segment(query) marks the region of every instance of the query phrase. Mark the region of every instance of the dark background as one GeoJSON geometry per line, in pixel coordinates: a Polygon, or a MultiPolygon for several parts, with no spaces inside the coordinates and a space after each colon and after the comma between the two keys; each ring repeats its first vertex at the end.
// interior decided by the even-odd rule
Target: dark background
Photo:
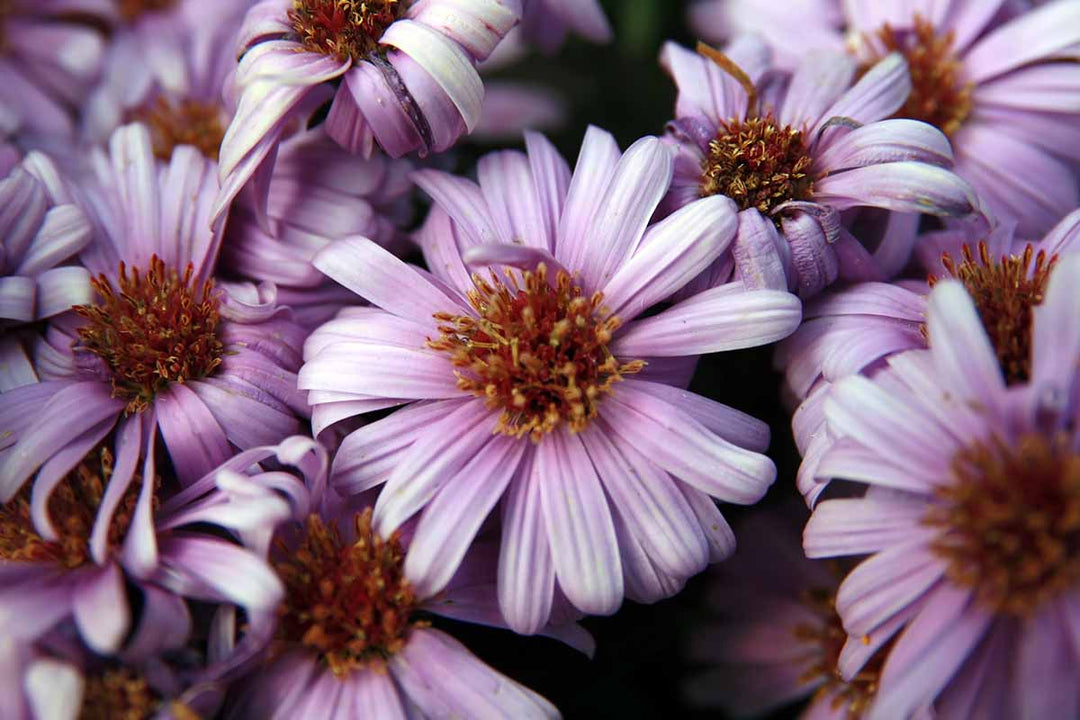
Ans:
{"type": "MultiPolygon", "coordinates": [[[[587,618],[583,623],[598,642],[593,660],[555,641],[438,619],[436,625],[445,625],[481,659],[552,701],[568,720],[583,718],[689,718],[723,718],[719,710],[705,711],[687,705],[680,684],[694,666],[685,660],[681,649],[703,615],[707,573],[690,580],[681,594],[648,607],[627,601],[615,616],[587,618]]],[[[603,0],[603,4],[615,30],[615,41],[609,46],[592,46],[574,37],[552,58],[534,55],[492,77],[532,81],[555,88],[565,97],[572,114],[563,129],[547,132],[573,167],[586,126],[593,123],[613,133],[624,149],[640,136],[661,133],[674,108],[675,88],[656,61],[662,43],[668,38],[692,47],[694,41],[686,22],[687,0],[603,0]]],[[[798,457],[790,432],[789,418],[779,400],[780,376],[772,370],[772,347],[703,357],[691,387],[697,392],[766,420],[772,428],[771,456],[778,466],[777,480],[764,502],[772,505],[792,493],[798,457]]],[[[466,173],[476,158],[492,147],[465,146],[458,168],[466,173]]],[[[724,506],[725,517],[735,525],[746,508],[724,506]]],[[[790,709],[776,717],[792,717],[790,709]]]]}

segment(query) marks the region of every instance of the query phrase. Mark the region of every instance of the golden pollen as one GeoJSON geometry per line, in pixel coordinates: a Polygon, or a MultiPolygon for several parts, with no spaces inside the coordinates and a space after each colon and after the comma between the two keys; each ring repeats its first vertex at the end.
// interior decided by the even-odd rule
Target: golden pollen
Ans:
{"type": "Polygon", "coordinates": [[[370,508],[355,516],[355,540],[345,545],[336,527],[328,527],[314,514],[307,519],[305,535],[299,546],[292,550],[279,546],[283,559],[274,565],[286,588],[286,598],[281,608],[277,637],[281,642],[296,643],[315,650],[336,676],[343,678],[354,670],[380,663],[403,648],[410,630],[417,623],[413,618],[418,602],[403,572],[404,554],[397,533],[385,540],[373,533],[370,508]]]}
{"type": "Polygon", "coordinates": [[[165,162],[169,161],[175,148],[180,145],[192,145],[207,158],[216,161],[225,131],[218,106],[212,103],[205,103],[195,100],[183,100],[175,105],[162,95],[132,113],[132,119],[144,123],[150,131],[154,155],[165,162]]]}
{"type": "MultiPolygon", "coordinates": [[[[10,501],[0,509],[0,560],[11,562],[51,562],[70,569],[78,567],[90,561],[89,539],[105,489],[113,472],[113,456],[107,448],[92,451],[55,487],[48,500],[48,515],[60,537],[55,541],[47,541],[40,536],[34,527],[30,512],[30,487],[26,486],[10,501]]],[[[108,546],[112,549],[119,547],[125,536],[134,514],[142,482],[141,477],[136,474],[113,514],[107,537],[108,546]]]]}
{"type": "MultiPolygon", "coordinates": [[[[1001,367],[1009,384],[1025,382],[1030,378],[1033,323],[1033,308],[1043,302],[1049,277],[1057,259],[1055,255],[1048,259],[1044,251],[1036,253],[1030,244],[1018,255],[1004,256],[996,261],[991,257],[985,242],[979,242],[977,259],[968,244],[962,247],[962,260],[958,263],[946,253],[942,257],[942,263],[951,276],[961,281],[975,302],[981,320],[994,346],[1001,367]]],[[[937,278],[930,276],[931,287],[935,284],[937,278]]]]}
{"type": "Polygon", "coordinates": [[[935,490],[936,502],[923,519],[924,524],[941,530],[931,549],[948,562],[947,577],[957,585],[974,588],[978,601],[994,612],[1028,616],[1047,599],[1075,588],[1080,577],[1080,456],[1063,436],[1050,439],[1040,434],[1026,434],[1012,447],[997,439],[976,444],[957,453],[952,462],[953,483],[935,490]]]}
{"type": "MultiPolygon", "coordinates": [[[[935,126],[948,136],[954,134],[967,118],[972,108],[973,83],[961,81],[962,64],[953,51],[954,35],[952,31],[939,36],[931,24],[916,14],[912,30],[899,31],[886,24],[875,34],[885,49],[877,59],[892,52],[900,52],[907,61],[913,88],[905,103],[894,117],[924,121],[935,126]]],[[[863,68],[868,69],[872,62],[863,68]]]]}
{"type": "Polygon", "coordinates": [[[156,12],[170,9],[176,4],[177,0],[115,0],[117,8],[121,17],[128,22],[133,22],[146,13],[156,12]]]}
{"type": "Polygon", "coordinates": [[[144,276],[137,267],[129,274],[121,261],[117,291],[103,274],[91,282],[100,299],[97,305],[75,306],[74,311],[88,320],[79,330],[80,348],[99,356],[111,372],[113,395],[128,401],[126,412],[142,412],[171,381],[180,383],[208,376],[220,365],[224,347],[218,335],[219,315],[219,298],[213,291],[213,281],[208,281],[198,288],[193,281],[193,267],[189,264],[182,277],[154,255],[144,276]]]}
{"type": "Polygon", "coordinates": [[[82,705],[78,720],[145,720],[153,716],[161,704],[161,696],[152,689],[144,677],[126,668],[117,668],[86,677],[82,705]]]}
{"type": "Polygon", "coordinates": [[[809,174],[812,162],[805,145],[802,131],[781,125],[770,115],[742,120],[733,119],[725,123],[716,138],[710,142],[708,155],[704,160],[700,196],[724,195],[731,198],[742,210],[755,208],[767,217],[778,206],[789,201],[810,199],[814,185],[809,174]]]}
{"type": "Polygon", "coordinates": [[[816,698],[831,697],[830,706],[835,712],[845,708],[848,720],[857,720],[867,711],[877,692],[880,674],[891,643],[878,650],[854,678],[848,681],[841,676],[838,665],[841,652],[848,637],[835,606],[835,591],[817,588],[803,593],[802,601],[818,618],[818,622],[798,624],[793,631],[796,641],[808,647],[810,659],[808,666],[799,679],[802,684],[822,683],[816,694],[816,698]]]}
{"type": "Polygon", "coordinates": [[[528,435],[536,442],[565,422],[572,432],[580,432],[597,413],[598,403],[624,375],[639,372],[646,364],[640,360],[620,364],[607,347],[622,322],[602,307],[603,295],[598,292],[587,298],[564,270],[557,274],[554,286],[549,283],[546,265],[540,264],[535,272],[506,270],[507,285],[492,272],[490,282],[474,274],[474,289],[467,295],[476,315],[435,314],[441,337],[427,342],[428,347],[449,354],[455,369],[458,387],[486,400],[488,408],[502,411],[495,432],[519,438],[528,435]]]}
{"type": "Polygon", "coordinates": [[[351,59],[358,60],[378,50],[379,41],[386,29],[403,15],[411,0],[294,0],[293,6],[288,15],[300,42],[309,51],[334,56],[341,60],[351,59]]]}

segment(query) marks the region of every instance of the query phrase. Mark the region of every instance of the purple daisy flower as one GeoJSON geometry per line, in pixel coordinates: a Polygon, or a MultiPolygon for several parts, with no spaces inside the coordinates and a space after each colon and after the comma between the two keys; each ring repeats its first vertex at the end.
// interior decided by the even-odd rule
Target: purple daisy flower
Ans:
{"type": "Polygon", "coordinates": [[[849,681],[841,677],[837,669],[847,637],[835,606],[840,569],[825,562],[807,560],[803,555],[798,531],[804,519],[792,506],[782,505],[784,512],[756,512],[736,527],[742,542],[732,559],[708,571],[706,598],[709,619],[695,624],[688,637],[688,656],[700,669],[689,676],[683,689],[694,707],[722,709],[728,716],[739,718],[759,717],[806,698],[811,700],[799,716],[805,720],[849,720],[865,716],[876,694],[880,670],[888,652],[884,647],[849,681]]]}
{"type": "MultiPolygon", "coordinates": [[[[660,60],[679,86],[675,120],[669,124],[668,136],[678,149],[675,177],[663,207],[669,212],[703,196],[722,195],[733,198],[740,210],[738,237],[732,247],[737,275],[752,286],[796,289],[803,298],[814,294],[838,279],[869,279],[879,275],[874,259],[841,222],[841,211],[867,206],[903,213],[963,216],[975,212],[978,202],[970,186],[947,169],[953,161],[947,137],[928,124],[909,120],[885,120],[902,104],[911,86],[906,62],[895,53],[871,67],[853,86],[858,66],[851,58],[837,52],[809,55],[795,72],[785,93],[774,102],[764,102],[776,94],[768,84],[768,50],[755,40],[745,39],[728,48],[730,57],[703,46],[699,55],[670,42],[663,49],[660,60]]],[[[713,272],[713,281],[722,280],[731,266],[729,261],[713,272]]]]}
{"type": "Polygon", "coordinates": [[[86,14],[88,5],[96,7],[92,0],[13,0],[4,5],[0,44],[0,132],[7,134],[19,133],[34,140],[56,138],[70,141],[74,134],[75,108],[85,97],[100,71],[104,40],[99,30],[78,19],[86,14]]]}
{"type": "Polygon", "coordinates": [[[272,164],[277,144],[299,109],[324,101],[319,89],[334,95],[325,130],[347,150],[370,156],[377,145],[394,158],[415,151],[424,154],[444,151],[479,122],[484,89],[475,64],[487,57],[519,17],[503,0],[425,0],[377,0],[361,3],[330,0],[264,0],[249,10],[240,38],[242,56],[235,80],[240,94],[236,114],[222,143],[220,177],[229,197],[261,168],[272,164]],[[341,78],[337,91],[329,92],[329,82],[341,78]]]}
{"type": "Polygon", "coordinates": [[[99,298],[54,322],[36,352],[37,373],[47,381],[17,389],[18,397],[5,397],[5,406],[24,410],[6,415],[2,430],[10,432],[0,453],[0,497],[6,501],[37,471],[51,478],[61,476],[114,430],[116,458],[154,450],[144,442],[157,436],[137,430],[144,414],[158,428],[181,482],[191,482],[233,455],[234,450],[275,443],[298,430],[308,408],[295,383],[305,331],[289,319],[288,310],[268,303],[253,305],[212,287],[211,277],[219,240],[209,231],[209,211],[217,190],[212,165],[191,146],[178,147],[167,167],[155,164],[149,132],[138,124],[118,129],[111,141],[111,156],[95,155],[99,183],[85,188],[100,226],[95,240],[82,254],[99,298]]]}
{"type": "Polygon", "coordinates": [[[1075,677],[1080,647],[1074,628],[1080,626],[1080,333],[1077,285],[1080,280],[1080,256],[1062,257],[1049,280],[1043,303],[1031,310],[1031,330],[1024,342],[1031,358],[1027,381],[1011,385],[973,299],[959,280],[939,281],[930,296],[927,320],[930,349],[895,355],[873,380],[854,375],[837,382],[825,405],[829,428],[841,438],[821,460],[831,475],[868,484],[864,498],[827,500],[816,507],[803,537],[809,557],[871,555],[847,576],[836,595],[851,651],[839,664],[844,677],[852,677],[876,648],[896,639],[881,672],[878,696],[869,718],[906,717],[914,708],[932,703],[943,717],[1075,717],[1080,711],[1080,690],[1075,677]]]}
{"type": "Polygon", "coordinates": [[[765,344],[791,333],[801,317],[799,300],[786,291],[748,290],[739,282],[708,290],[643,320],[633,319],[674,293],[724,253],[735,233],[735,205],[724,197],[704,198],[651,227],[648,222],[672,180],[673,151],[656,138],[643,138],[622,155],[610,134],[592,127],[585,138],[575,173],[543,135],[526,134],[527,152],[492,153],[479,162],[479,184],[435,171],[419,171],[412,177],[439,205],[419,237],[432,274],[410,267],[365,238],[341,240],[316,256],[316,266],[375,306],[347,310],[315,332],[307,343],[299,387],[308,390],[317,432],[343,418],[403,405],[407,406],[348,435],[334,459],[334,483],[343,493],[358,493],[386,482],[375,509],[375,531],[386,534],[421,513],[405,569],[420,594],[434,594],[449,580],[486,516],[502,501],[502,547],[499,562],[499,599],[509,625],[521,633],[541,629],[561,592],[581,612],[614,613],[625,596],[650,601],[675,593],[688,577],[731,552],[733,538],[711,497],[734,503],[756,503],[775,477],[775,466],[761,453],[768,444],[767,426],[737,411],[683,390],[699,354],[765,344]]]}
{"type": "Polygon", "coordinates": [[[89,273],[83,268],[61,265],[84,248],[91,238],[91,225],[81,208],[76,204],[67,184],[52,161],[42,153],[32,152],[0,182],[0,276],[0,327],[43,319],[70,309],[72,305],[88,302],[91,297],[89,273]]]}
{"type": "MultiPolygon", "coordinates": [[[[31,643],[71,620],[82,638],[96,653],[117,653],[134,624],[126,583],[139,590],[141,616],[156,638],[138,636],[126,643],[125,650],[159,651],[186,641],[192,622],[184,599],[242,606],[253,627],[265,627],[282,597],[282,584],[261,557],[276,525],[308,507],[306,494],[280,495],[292,487],[281,479],[283,471],[264,473],[258,464],[270,460],[316,481],[325,475],[328,462],[325,452],[309,439],[294,436],[277,446],[256,448],[239,454],[187,488],[169,495],[170,485],[157,476],[153,452],[140,462],[137,442],[123,436],[116,444],[124,454],[114,456],[106,444],[96,446],[63,475],[41,475],[34,489],[25,488],[0,509],[0,626],[6,638],[31,643]],[[233,534],[252,550],[205,530],[206,524],[233,534]]],[[[145,447],[151,446],[155,429],[150,418],[144,414],[122,428],[120,434],[143,433],[145,447]]],[[[245,643],[247,656],[267,637],[253,633],[245,643]]]]}
{"type": "MultiPolygon", "coordinates": [[[[906,280],[893,283],[863,283],[818,297],[806,305],[805,321],[796,332],[779,346],[775,364],[784,371],[788,391],[800,405],[793,419],[796,441],[804,458],[798,477],[799,488],[812,504],[827,485],[819,479],[821,456],[836,440],[826,431],[823,410],[832,383],[856,373],[873,374],[891,354],[926,346],[927,281],[906,280]]],[[[1030,319],[1033,308],[1042,302],[1054,262],[1080,248],[1080,210],[1074,211],[1038,242],[1025,242],[1015,237],[1011,227],[999,225],[986,240],[973,243],[961,233],[946,231],[926,235],[922,241],[929,272],[936,278],[959,278],[972,296],[1010,383],[1026,381],[1030,371],[1030,319]]]]}
{"type": "Polygon", "coordinates": [[[317,252],[339,238],[361,234],[396,252],[404,249],[409,241],[400,228],[410,221],[413,185],[408,176],[414,166],[406,160],[391,160],[380,154],[367,160],[345,154],[319,129],[302,133],[282,143],[267,196],[265,221],[260,223],[258,210],[249,195],[242,194],[231,210],[222,249],[222,266],[238,277],[276,283],[279,301],[292,307],[296,321],[304,327],[315,327],[330,319],[343,305],[356,303],[356,295],[325,277],[311,262],[317,252]]]}
{"type": "Polygon", "coordinates": [[[1022,235],[1040,235],[1077,205],[1080,191],[1072,163],[1080,161],[1080,92],[1074,60],[1080,47],[1080,1],[1057,0],[1029,10],[1020,3],[1003,1],[953,2],[890,0],[807,0],[779,5],[760,0],[716,0],[699,4],[692,19],[699,33],[707,37],[752,32],[765,36],[783,66],[794,69],[808,50],[846,51],[865,67],[890,52],[899,50],[909,61],[912,78],[910,92],[896,110],[896,116],[928,121],[950,136],[956,156],[955,172],[972,183],[993,213],[1003,220],[1018,222],[1022,235]]]}

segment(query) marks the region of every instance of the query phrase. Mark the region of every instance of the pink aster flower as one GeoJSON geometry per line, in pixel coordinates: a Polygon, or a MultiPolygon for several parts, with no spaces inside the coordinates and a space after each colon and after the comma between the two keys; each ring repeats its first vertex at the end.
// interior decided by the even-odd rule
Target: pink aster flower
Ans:
{"type": "MultiPolygon", "coordinates": [[[[807,304],[804,324],[779,346],[775,362],[785,373],[786,388],[800,404],[793,419],[796,441],[805,459],[797,477],[799,486],[811,504],[827,486],[818,477],[828,469],[818,465],[824,452],[836,440],[826,431],[823,410],[831,385],[842,378],[856,373],[873,374],[891,354],[925,346],[928,281],[906,280],[893,283],[864,283],[820,296],[807,304]]],[[[1010,384],[1028,379],[1031,365],[1029,354],[1030,319],[1033,308],[1042,303],[1054,262],[1080,248],[1080,210],[1074,211],[1038,242],[1027,242],[1015,237],[1011,227],[999,225],[986,240],[976,242],[959,232],[945,231],[926,235],[921,242],[928,270],[935,278],[959,278],[974,300],[1010,384]]]]}
{"type": "Polygon", "coordinates": [[[785,94],[773,103],[764,100],[775,94],[764,82],[769,68],[767,48],[746,38],[730,48],[730,58],[705,47],[699,55],[672,43],[665,45],[660,60],[679,86],[675,121],[669,124],[668,136],[678,149],[675,176],[664,208],[671,211],[703,196],[725,195],[734,199],[740,210],[738,237],[733,246],[735,270],[744,281],[755,286],[797,289],[801,296],[811,296],[839,278],[864,279],[878,275],[873,258],[841,221],[840,213],[851,208],[872,207],[903,213],[964,216],[976,210],[978,201],[969,185],[947,169],[953,158],[946,136],[928,124],[909,120],[885,120],[902,104],[911,86],[906,62],[897,54],[888,55],[853,83],[858,68],[852,59],[840,53],[819,53],[807,57],[794,74],[785,94]]]}
{"type": "Polygon", "coordinates": [[[315,266],[374,305],[347,310],[315,332],[307,343],[299,387],[308,390],[317,432],[343,418],[398,406],[406,406],[346,437],[334,460],[334,485],[351,494],[385,483],[375,509],[375,530],[386,535],[419,512],[419,522],[406,563],[407,575],[422,595],[434,594],[449,581],[486,516],[501,503],[502,545],[499,563],[499,600],[509,625],[519,632],[535,632],[545,624],[560,592],[582,612],[608,614],[618,609],[624,595],[648,601],[671,594],[689,577],[730,552],[734,539],[711,498],[749,504],[761,498],[776,472],[762,452],[769,441],[765,425],[733,409],[680,389],[698,354],[765,344],[790,333],[800,320],[800,303],[786,291],[748,290],[738,282],[708,290],[644,319],[634,319],[680,289],[724,252],[735,234],[734,203],[723,197],[704,198],[651,227],[649,221],[672,179],[674,154],[656,138],[643,138],[622,155],[610,134],[593,127],[587,134],[574,173],[545,137],[529,132],[526,153],[507,151],[488,155],[479,162],[479,184],[427,169],[412,176],[440,207],[419,237],[431,274],[410,267],[365,238],[342,240],[317,255],[315,266]]]}
{"type": "Polygon", "coordinates": [[[291,307],[297,322],[305,327],[315,327],[328,320],[344,305],[356,303],[356,295],[327,279],[311,262],[318,251],[340,238],[360,234],[397,253],[407,247],[407,236],[400,229],[410,221],[413,183],[407,178],[413,167],[407,160],[392,160],[379,153],[368,160],[345,154],[319,129],[302,133],[282,143],[268,191],[264,221],[260,223],[257,201],[243,193],[231,209],[222,249],[222,266],[237,277],[275,283],[279,301],[291,307]]]}
{"type": "Polygon", "coordinates": [[[519,17],[503,0],[426,0],[377,0],[366,2],[323,0],[264,0],[249,10],[240,38],[242,56],[235,80],[239,93],[238,108],[222,144],[220,176],[228,192],[245,184],[259,168],[272,163],[277,143],[308,97],[340,78],[326,122],[327,133],[348,150],[370,156],[377,145],[394,158],[415,151],[424,154],[444,151],[479,121],[484,87],[474,65],[487,57],[519,17]]]}
{"type": "Polygon", "coordinates": [[[308,409],[294,382],[305,331],[288,318],[288,310],[269,303],[252,304],[226,290],[216,292],[211,283],[218,242],[209,229],[209,212],[217,190],[212,165],[189,145],[178,148],[167,166],[156,165],[148,131],[138,124],[119,129],[112,138],[110,156],[97,153],[98,183],[85,188],[99,226],[94,242],[83,253],[84,264],[94,275],[95,301],[54,322],[36,352],[37,373],[46,381],[16,390],[18,397],[5,397],[5,406],[24,411],[6,415],[2,430],[10,432],[0,453],[0,497],[8,501],[33,474],[50,478],[61,476],[86,452],[114,431],[116,458],[153,452],[158,430],[181,480],[189,483],[234,454],[235,450],[275,443],[298,430],[308,409]],[[148,434],[138,430],[144,415],[157,430],[148,434]]]}
{"type": "Polygon", "coordinates": [[[846,51],[864,67],[894,50],[903,53],[911,65],[912,85],[896,116],[928,121],[950,136],[956,156],[955,172],[973,184],[995,216],[1018,223],[1023,236],[1042,234],[1078,204],[1078,182],[1072,164],[1080,159],[1080,89],[1075,80],[1075,58],[1080,47],[1080,1],[1057,0],[1029,10],[1016,1],[959,2],[880,0],[817,0],[780,4],[757,0],[715,0],[697,5],[693,24],[704,37],[752,32],[764,36],[785,68],[795,68],[808,50],[846,51]]]}
{"type": "Polygon", "coordinates": [[[1073,630],[1080,622],[1080,423],[1080,307],[1075,289],[1080,281],[1080,257],[1062,257],[1049,280],[1044,301],[1031,311],[1030,373],[1026,381],[1011,386],[974,301],[959,281],[939,281],[930,296],[927,321],[930,349],[894,355],[874,381],[856,375],[837,382],[825,405],[829,428],[841,438],[821,460],[832,475],[868,484],[863,498],[824,501],[814,511],[803,538],[810,557],[871,555],[848,575],[837,593],[837,608],[843,618],[850,652],[839,664],[844,677],[852,677],[876,648],[896,639],[881,672],[878,696],[869,718],[906,717],[915,707],[932,703],[942,717],[1075,717],[1080,709],[1075,669],[1080,659],[1080,645],[1073,630]]]}
{"type": "Polygon", "coordinates": [[[811,699],[799,716],[805,720],[852,720],[863,717],[875,699],[880,669],[888,653],[883,648],[849,681],[841,677],[837,669],[847,636],[835,606],[840,567],[804,558],[799,535],[804,513],[785,505],[782,512],[758,511],[736,527],[742,541],[733,558],[708,571],[706,594],[707,619],[693,624],[688,634],[687,654],[699,669],[691,673],[683,688],[690,703],[699,708],[721,708],[727,716],[738,718],[761,717],[797,702],[811,699]]]}
{"type": "Polygon", "coordinates": [[[0,131],[6,134],[20,133],[35,140],[55,138],[70,140],[74,133],[76,107],[85,97],[100,71],[104,41],[101,31],[80,20],[95,4],[93,0],[13,0],[5,4],[0,32],[0,131]]]}
{"type": "Polygon", "coordinates": [[[83,268],[63,265],[91,240],[91,224],[82,209],[76,204],[68,186],[51,160],[40,152],[32,152],[8,173],[0,183],[0,265],[0,326],[41,320],[70,309],[72,305],[88,302],[91,297],[89,273],[83,268]]]}

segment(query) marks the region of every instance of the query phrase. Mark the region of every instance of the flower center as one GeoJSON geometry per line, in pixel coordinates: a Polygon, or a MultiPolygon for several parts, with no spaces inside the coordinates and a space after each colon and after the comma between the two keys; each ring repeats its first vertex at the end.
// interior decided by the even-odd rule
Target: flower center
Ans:
{"type": "Polygon", "coordinates": [[[955,584],[973,588],[980,602],[993,611],[1026,616],[1047,599],[1075,587],[1080,577],[1080,454],[1071,448],[1065,436],[1051,439],[1038,434],[1026,434],[1012,447],[996,439],[961,450],[951,462],[955,481],[934,491],[937,502],[924,518],[924,523],[942,531],[931,548],[949,563],[947,575],[955,584]]]}
{"type": "MultiPolygon", "coordinates": [[[[12,562],[53,562],[70,569],[78,567],[90,561],[89,540],[96,516],[113,468],[113,458],[107,447],[91,453],[57,485],[48,499],[48,514],[60,538],[55,541],[44,540],[35,529],[31,518],[30,487],[25,487],[8,503],[0,509],[0,560],[12,562]]],[[[141,478],[137,474],[126,491],[114,513],[108,534],[109,548],[117,548],[125,536],[134,514],[141,485],[141,478]]]]}
{"type": "Polygon", "coordinates": [[[136,266],[129,275],[124,263],[120,264],[118,292],[103,274],[91,282],[100,299],[97,305],[75,306],[74,311],[88,320],[79,330],[81,348],[100,357],[111,372],[113,395],[128,400],[127,413],[138,412],[149,406],[155,396],[171,382],[181,383],[208,376],[220,365],[224,347],[218,336],[219,300],[209,280],[198,289],[192,281],[193,267],[189,264],[183,276],[166,266],[154,255],[144,276],[136,266]]]}
{"type": "Polygon", "coordinates": [[[731,198],[742,210],[754,208],[768,216],[778,205],[793,200],[804,200],[811,197],[813,184],[809,172],[812,161],[806,150],[802,132],[789,126],[782,126],[770,115],[740,120],[733,119],[725,123],[717,137],[710,142],[708,154],[704,162],[700,193],[702,197],[724,195],[731,198]]]}
{"type": "Polygon", "coordinates": [[[287,14],[303,46],[310,51],[334,56],[342,60],[349,59],[357,60],[377,50],[378,42],[387,28],[404,14],[410,0],[294,0],[293,7],[287,14]]]}
{"type": "Polygon", "coordinates": [[[126,22],[132,22],[138,19],[145,14],[170,9],[176,4],[177,0],[115,0],[120,15],[126,22]]]}
{"type": "Polygon", "coordinates": [[[286,598],[282,607],[278,635],[279,639],[314,649],[340,679],[354,670],[382,661],[402,649],[413,624],[417,600],[403,572],[404,553],[396,533],[385,541],[372,531],[372,514],[369,508],[355,518],[355,538],[351,544],[344,544],[336,528],[327,526],[315,515],[309,516],[302,542],[293,551],[280,546],[283,560],[274,565],[286,588],[286,598]]]}
{"type": "Polygon", "coordinates": [[[126,668],[117,668],[86,677],[82,705],[79,716],[79,720],[144,720],[153,716],[160,704],[162,698],[150,686],[144,677],[126,668]]]}
{"type": "Polygon", "coordinates": [[[807,646],[812,651],[813,659],[800,677],[800,682],[807,684],[817,682],[822,683],[817,695],[831,698],[830,705],[834,712],[846,707],[846,716],[851,720],[862,717],[876,694],[881,670],[888,652],[885,648],[880,648],[855,677],[848,681],[841,676],[838,667],[841,652],[848,637],[835,606],[835,592],[824,588],[816,588],[805,593],[802,598],[803,603],[818,616],[820,622],[800,624],[793,629],[797,641],[807,646]]]}
{"type": "Polygon", "coordinates": [[[907,59],[912,85],[912,89],[905,103],[894,116],[923,121],[934,125],[949,137],[958,130],[971,111],[974,84],[961,82],[961,63],[953,51],[954,33],[937,34],[933,26],[920,16],[915,15],[913,29],[900,32],[887,23],[875,33],[884,48],[879,58],[893,51],[899,52],[907,59]]]}
{"type": "MultiPolygon", "coordinates": [[[[975,303],[981,320],[994,346],[1002,369],[1009,384],[1025,382],[1030,377],[1033,318],[1033,308],[1042,303],[1050,274],[1056,262],[1056,256],[1047,259],[1045,252],[1036,253],[1031,245],[1027,245],[1021,255],[1003,256],[998,262],[991,258],[986,243],[980,242],[977,260],[968,244],[962,247],[962,261],[957,263],[947,253],[942,255],[942,264],[953,277],[962,281],[975,303]]],[[[936,278],[930,276],[930,285],[935,284],[936,278]]]]}
{"type": "Polygon", "coordinates": [[[597,413],[598,402],[624,375],[639,372],[646,364],[640,360],[620,364],[606,346],[622,322],[601,306],[603,295],[598,292],[587,298],[565,271],[558,272],[554,286],[548,283],[547,267],[541,263],[535,272],[506,272],[509,285],[503,283],[492,273],[490,282],[473,275],[475,289],[469,292],[469,302],[478,315],[437,314],[441,338],[427,341],[430,348],[450,354],[460,389],[486,399],[488,408],[502,410],[495,432],[519,438],[529,434],[534,443],[566,421],[572,432],[580,432],[597,413]]]}
{"type": "Polygon", "coordinates": [[[195,100],[184,100],[174,104],[164,97],[160,96],[133,112],[132,119],[143,123],[149,128],[155,156],[167,162],[171,157],[174,148],[180,145],[192,145],[207,158],[216,161],[225,131],[218,106],[212,103],[205,103],[195,100]]]}

